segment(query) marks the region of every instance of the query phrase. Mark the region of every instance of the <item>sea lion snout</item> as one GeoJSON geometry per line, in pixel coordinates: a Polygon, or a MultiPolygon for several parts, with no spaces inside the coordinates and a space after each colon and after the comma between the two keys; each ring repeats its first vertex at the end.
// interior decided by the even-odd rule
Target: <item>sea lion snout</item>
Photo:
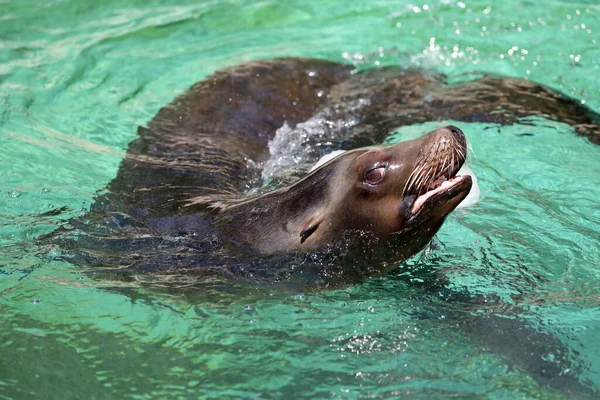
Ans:
{"type": "Polygon", "coordinates": [[[432,143],[439,142],[443,143],[445,142],[449,142],[458,146],[466,146],[466,137],[461,129],[453,125],[449,125],[442,127],[438,128],[421,137],[425,140],[432,140],[431,144],[432,143]],[[429,139],[425,139],[430,135],[435,137],[429,139]]]}

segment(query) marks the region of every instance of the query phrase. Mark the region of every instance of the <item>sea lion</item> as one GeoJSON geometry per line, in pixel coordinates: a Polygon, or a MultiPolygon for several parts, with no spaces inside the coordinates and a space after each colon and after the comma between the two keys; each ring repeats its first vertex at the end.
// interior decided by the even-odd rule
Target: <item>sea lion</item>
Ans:
{"type": "MultiPolygon", "coordinates": [[[[445,126],[413,140],[386,146],[370,146],[349,151],[329,161],[294,184],[260,195],[248,198],[233,198],[214,196],[203,196],[191,199],[184,208],[195,209],[191,216],[184,216],[178,220],[186,224],[210,221],[211,236],[218,238],[220,255],[240,255],[237,263],[277,255],[280,266],[287,262],[286,254],[307,254],[312,263],[303,262],[302,273],[322,282],[320,271],[328,273],[327,284],[332,284],[344,276],[365,277],[362,270],[348,274],[343,272],[347,267],[356,268],[356,261],[369,262],[369,274],[386,270],[420,251],[433,237],[449,214],[468,195],[472,183],[470,175],[456,176],[466,158],[467,146],[465,135],[456,126],[445,126]],[[333,263],[342,268],[334,273],[333,263]],[[316,254],[326,255],[326,258],[315,258],[316,254]]],[[[162,218],[150,218],[147,225],[156,230],[161,229],[162,218]]],[[[257,276],[246,268],[245,275],[257,276]]]]}
{"type": "MultiPolygon", "coordinates": [[[[418,230],[407,215],[412,200],[431,182],[437,171],[433,157],[425,167],[418,163],[418,155],[431,154],[437,136],[454,137],[455,151],[464,157],[464,143],[446,127],[412,142],[384,148],[378,146],[389,132],[402,125],[447,119],[510,124],[538,114],[573,126],[576,132],[597,143],[600,133],[598,115],[579,103],[549,89],[519,79],[488,76],[455,85],[446,85],[444,77],[427,72],[390,67],[357,72],[350,66],[322,60],[287,58],[252,62],[213,73],[160,110],[131,144],[116,176],[83,217],[72,220],[62,237],[77,236],[75,241],[62,240],[63,256],[75,263],[117,268],[120,272],[148,272],[189,276],[210,271],[224,276],[262,278],[271,282],[298,276],[324,275],[317,284],[329,284],[332,280],[355,281],[390,268],[421,249],[427,243],[469,185],[468,178],[459,178],[457,200],[431,197],[412,219],[423,221],[418,230]],[[248,191],[261,190],[261,167],[269,158],[268,143],[282,134],[301,139],[295,144],[313,161],[334,149],[352,150],[293,184],[281,179],[281,188],[248,201],[248,191]],[[367,172],[384,175],[381,184],[371,191],[365,181],[367,172]],[[432,172],[417,187],[406,188],[406,180],[421,175],[418,170],[432,172]],[[381,173],[378,154],[390,163],[381,173]],[[309,128],[318,135],[304,135],[309,128]],[[312,273],[295,273],[308,268],[312,273]],[[394,192],[389,198],[377,196],[394,192]]],[[[455,166],[462,162],[455,153],[455,166]]]]}

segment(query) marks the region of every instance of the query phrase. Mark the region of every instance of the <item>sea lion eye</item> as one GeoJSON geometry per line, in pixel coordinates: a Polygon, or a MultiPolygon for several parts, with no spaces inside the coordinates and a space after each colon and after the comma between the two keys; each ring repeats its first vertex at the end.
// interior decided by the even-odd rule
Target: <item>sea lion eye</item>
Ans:
{"type": "Polygon", "coordinates": [[[381,182],[385,176],[386,168],[385,166],[378,166],[380,167],[373,168],[369,170],[365,173],[365,180],[368,184],[373,185],[375,185],[381,182]]]}

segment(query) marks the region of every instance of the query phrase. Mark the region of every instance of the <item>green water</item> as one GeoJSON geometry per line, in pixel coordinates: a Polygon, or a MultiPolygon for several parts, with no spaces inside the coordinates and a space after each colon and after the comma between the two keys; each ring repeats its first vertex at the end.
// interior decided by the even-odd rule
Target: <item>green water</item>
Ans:
{"type": "MultiPolygon", "coordinates": [[[[541,384],[478,338],[443,318],[457,307],[400,279],[413,265],[444,271],[452,288],[505,299],[502,311],[494,304],[481,311],[523,316],[531,330],[550,334],[563,344],[578,365],[577,378],[588,389],[600,391],[600,148],[575,135],[569,127],[538,118],[512,127],[459,123],[473,146],[472,166],[480,180],[482,199],[474,207],[456,211],[440,231],[435,248],[388,276],[336,291],[294,294],[267,288],[193,288],[168,290],[136,284],[120,288],[90,280],[77,266],[49,260],[56,254],[41,254],[33,240],[89,207],[95,194],[114,177],[126,146],[137,130],[177,94],[216,69],[252,59],[291,55],[321,57],[367,67],[395,64],[434,69],[460,81],[463,72],[487,71],[534,80],[571,96],[600,112],[600,8],[595,1],[506,2],[437,0],[426,4],[395,1],[241,1],[169,2],[158,0],[150,2],[0,1],[0,316],[0,398],[394,398],[566,398],[564,393],[541,384]]],[[[402,140],[441,125],[437,123],[401,128],[389,140],[402,140]]]]}

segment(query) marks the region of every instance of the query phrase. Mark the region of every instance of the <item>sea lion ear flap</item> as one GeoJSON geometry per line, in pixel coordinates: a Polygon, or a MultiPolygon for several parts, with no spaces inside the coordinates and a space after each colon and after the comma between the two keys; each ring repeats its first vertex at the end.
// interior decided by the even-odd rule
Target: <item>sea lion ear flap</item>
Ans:
{"type": "Polygon", "coordinates": [[[324,219],[323,215],[320,213],[316,213],[318,214],[312,216],[307,220],[303,226],[302,230],[300,233],[300,239],[301,237],[300,243],[304,243],[306,239],[312,235],[316,231],[318,227],[324,219]]]}

